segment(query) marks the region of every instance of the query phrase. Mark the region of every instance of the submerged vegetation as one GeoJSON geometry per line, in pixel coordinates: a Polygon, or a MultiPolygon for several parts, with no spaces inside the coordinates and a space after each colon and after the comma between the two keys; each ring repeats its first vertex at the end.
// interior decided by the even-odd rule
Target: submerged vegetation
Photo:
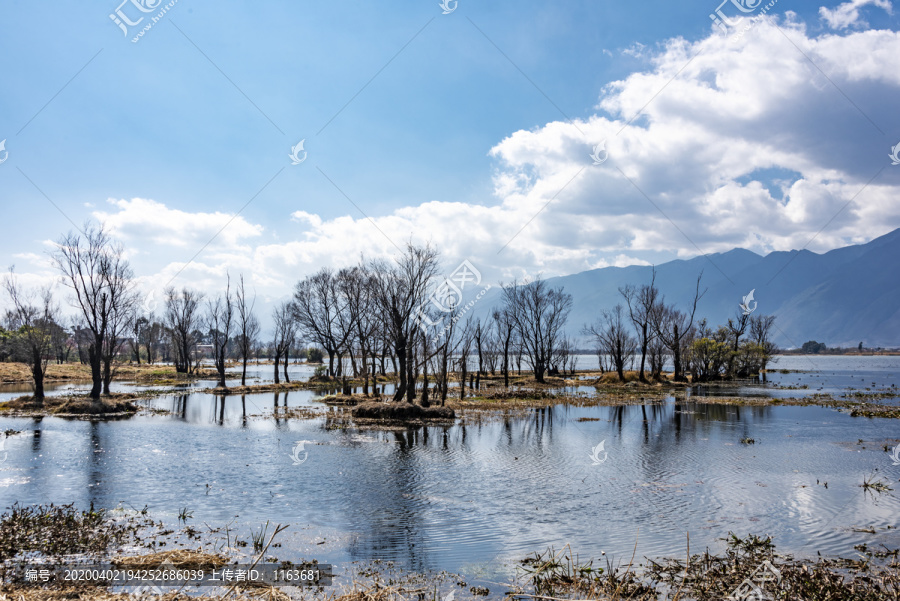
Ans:
{"type": "MultiPolygon", "coordinates": [[[[871,551],[864,547],[859,559],[819,558],[813,561],[778,555],[772,538],[753,535],[741,538],[731,532],[725,540],[727,549],[720,555],[705,552],[680,559],[672,558],[647,560],[646,565],[633,566],[634,559],[624,566],[614,565],[608,560],[601,566],[592,561],[580,561],[568,546],[557,553],[551,549],[523,560],[521,570],[528,586],[508,595],[515,598],[624,600],[655,601],[662,598],[689,601],[716,601],[732,597],[744,585],[745,594],[755,590],[745,583],[751,582],[773,599],[816,601],[868,601],[900,599],[900,566],[897,562],[897,550],[871,551]],[[765,578],[759,576],[770,569],[765,578]]],[[[759,596],[736,597],[756,600],[759,596]]]]}
{"type": "Polygon", "coordinates": [[[17,503],[0,516],[0,560],[7,560],[29,551],[48,556],[56,556],[86,553],[104,553],[112,547],[131,539],[138,526],[118,524],[111,521],[104,509],[95,510],[92,504],[88,511],[79,511],[72,505],[42,505],[22,506],[17,503]]]}
{"type": "MultiPolygon", "coordinates": [[[[771,537],[750,534],[743,538],[729,532],[723,552],[691,554],[689,541],[685,558],[649,558],[612,561],[609,557],[582,560],[570,546],[535,553],[519,561],[515,578],[507,583],[467,582],[462,576],[448,573],[417,573],[398,569],[392,563],[376,561],[346,567],[347,573],[336,579],[334,588],[307,588],[303,598],[331,601],[427,601],[450,598],[469,599],[487,595],[519,600],[657,601],[664,598],[686,601],[721,601],[752,582],[771,599],[817,601],[868,601],[900,599],[900,567],[897,549],[869,549],[867,545],[857,545],[858,559],[816,557],[812,561],[779,554],[771,537]]],[[[188,526],[182,530],[189,540],[211,539],[206,551],[182,546],[159,552],[156,542],[138,538],[137,533],[154,527],[153,521],[139,514],[116,522],[104,511],[78,511],[72,506],[15,506],[0,517],[0,557],[6,566],[30,553],[57,560],[85,552],[121,568],[156,568],[164,565],[180,569],[221,568],[233,563],[279,562],[269,554],[275,540],[287,526],[266,524],[251,532],[253,555],[249,558],[237,550],[247,544],[232,537],[227,527],[221,548],[212,539],[221,528],[208,528],[205,535],[188,526]],[[133,546],[127,555],[115,550],[126,542],[133,546]]],[[[8,582],[0,587],[0,598],[20,601],[78,599],[94,601],[134,600],[127,592],[114,592],[102,583],[67,585],[8,582]]],[[[245,583],[228,591],[210,591],[204,599],[289,599],[288,591],[268,586],[250,586],[245,583]]],[[[142,598],[191,599],[186,593],[167,588],[146,592],[142,598]]]]}

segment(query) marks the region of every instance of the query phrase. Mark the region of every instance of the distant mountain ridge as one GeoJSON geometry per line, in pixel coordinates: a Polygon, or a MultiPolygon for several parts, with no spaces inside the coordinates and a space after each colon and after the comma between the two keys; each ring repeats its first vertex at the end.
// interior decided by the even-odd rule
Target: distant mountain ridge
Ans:
{"type": "MultiPolygon", "coordinates": [[[[867,347],[900,347],[900,228],[864,244],[849,246],[818,254],[807,250],[777,251],[764,256],[739,248],[727,252],[673,261],[656,266],[656,284],[667,301],[686,309],[692,299],[697,276],[702,272],[701,290],[707,289],[698,306],[698,315],[707,318],[711,325],[721,324],[734,314],[743,296],[753,289],[758,313],[776,315],[775,341],[784,348],[794,348],[813,338],[830,346],[854,346],[861,342],[867,347]]],[[[596,320],[601,311],[623,301],[618,289],[628,284],[639,285],[650,282],[652,268],[648,266],[602,268],[546,280],[555,287],[561,285],[573,296],[574,305],[567,325],[568,334],[579,338],[582,325],[596,320]]],[[[490,316],[490,309],[500,298],[500,289],[495,287],[474,308],[473,313],[483,319],[490,316]]]]}

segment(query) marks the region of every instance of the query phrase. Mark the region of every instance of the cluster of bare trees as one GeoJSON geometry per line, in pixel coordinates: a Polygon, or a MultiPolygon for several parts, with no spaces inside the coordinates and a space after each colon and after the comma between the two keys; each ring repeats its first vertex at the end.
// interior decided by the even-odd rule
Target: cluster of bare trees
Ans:
{"type": "MultiPolygon", "coordinates": [[[[272,309],[273,339],[262,343],[260,322],[254,313],[255,296],[248,293],[241,275],[234,286],[227,275],[223,291],[210,297],[188,287],[166,289],[161,316],[142,312],[134,286],[134,275],[121,246],[101,226],[86,225],[82,233],[62,236],[51,255],[77,315],[68,332],[60,323],[60,311],[50,290],[28,291],[20,286],[12,269],[3,283],[13,307],[6,314],[6,323],[17,332],[14,350],[0,343],[0,354],[14,352],[31,366],[37,400],[43,399],[43,378],[50,358],[63,362],[74,347],[81,361],[90,365],[92,378],[91,398],[98,402],[102,393],[108,394],[118,356],[125,351],[135,361],[171,360],[178,373],[193,374],[204,356],[211,356],[221,388],[226,385],[226,362],[232,358],[242,362],[241,384],[245,386],[248,361],[265,349],[274,359],[274,381],[289,380],[288,364],[304,340],[325,351],[328,377],[342,379],[346,391],[348,377],[363,378],[363,394],[369,394],[369,383],[391,372],[397,381],[393,401],[427,404],[447,401],[452,377],[457,379],[461,399],[468,389],[480,389],[482,377],[500,371],[508,388],[513,367],[521,374],[523,363],[539,384],[548,376],[575,372],[576,343],[565,335],[565,327],[573,302],[571,295],[541,279],[502,285],[500,300],[488,319],[473,318],[467,311],[487,289],[465,307],[439,279],[439,254],[433,247],[409,245],[393,260],[361,258],[357,265],[339,270],[325,268],[298,281],[291,298],[272,309]]],[[[692,302],[685,309],[668,302],[655,284],[655,270],[649,284],[620,288],[623,303],[602,312],[599,320],[581,331],[594,339],[601,369],[615,371],[621,380],[639,356],[639,380],[661,379],[664,364],[671,359],[675,381],[686,381],[689,371],[694,381],[746,374],[764,368],[776,349],[770,339],[775,317],[738,313],[715,331],[695,315],[702,294],[698,277],[692,302]]]]}
{"type": "Polygon", "coordinates": [[[293,316],[303,337],[321,347],[328,356],[328,376],[338,378],[363,377],[363,394],[369,393],[369,377],[377,378],[379,363],[381,373],[386,374],[385,359],[390,358],[397,381],[394,399],[413,402],[418,376],[423,371],[427,374],[428,351],[423,332],[418,328],[414,313],[424,302],[438,270],[438,254],[433,248],[409,245],[395,261],[363,260],[356,266],[336,271],[326,268],[297,282],[292,302],[293,316]]]}
{"type": "Polygon", "coordinates": [[[514,283],[503,286],[501,308],[494,314],[504,345],[504,355],[503,360],[505,381],[508,386],[508,350],[510,341],[521,347],[527,363],[537,382],[543,383],[548,372],[557,373],[560,367],[567,370],[570,357],[574,358],[574,345],[565,335],[564,328],[574,300],[562,287],[551,288],[546,281],[538,278],[527,284],[514,283]]]}
{"type": "MultiPolygon", "coordinates": [[[[27,290],[19,282],[12,268],[3,283],[11,304],[5,315],[6,328],[0,329],[0,351],[5,357],[28,362],[32,374],[35,402],[42,403],[44,396],[44,378],[48,363],[54,356],[59,363],[67,361],[71,352],[77,349],[78,359],[90,366],[92,381],[90,397],[98,404],[102,393],[108,395],[118,360],[129,344],[131,357],[139,363],[143,354],[150,363],[160,357],[173,363],[178,373],[194,373],[204,353],[198,352],[198,346],[206,341],[218,375],[219,386],[225,386],[225,369],[227,358],[236,357],[242,361],[242,385],[246,380],[247,363],[253,352],[259,352],[263,345],[259,342],[260,324],[253,312],[255,298],[248,297],[242,275],[233,293],[229,276],[223,293],[209,298],[189,288],[167,288],[161,318],[142,312],[132,270],[123,249],[103,227],[87,223],[81,233],[70,233],[60,238],[50,256],[60,274],[75,313],[69,329],[60,324],[61,313],[50,288],[27,290]]],[[[297,341],[278,329],[274,346],[285,356],[297,341]]]]}
{"type": "Polygon", "coordinates": [[[369,394],[369,381],[393,372],[396,382],[394,400],[412,403],[420,396],[422,405],[446,401],[454,373],[459,379],[459,395],[480,387],[482,376],[501,370],[507,387],[513,365],[521,374],[523,361],[541,383],[546,374],[574,368],[574,344],[562,333],[572,302],[571,296],[543,281],[503,286],[502,303],[485,322],[467,315],[468,309],[452,302],[430,303],[438,289],[439,256],[435,248],[410,245],[394,260],[362,260],[355,266],[335,271],[327,268],[298,281],[291,299],[276,306],[271,317],[274,327],[272,343],[260,342],[261,324],[254,313],[255,297],[247,293],[242,275],[233,287],[229,276],[221,293],[209,296],[188,287],[166,289],[160,316],[145,310],[134,287],[134,276],[123,249],[102,226],[87,224],[82,232],[63,235],[52,255],[76,314],[69,331],[58,324],[60,311],[49,289],[36,292],[24,291],[11,271],[4,284],[13,304],[6,322],[22,332],[18,357],[27,357],[35,380],[35,398],[43,398],[43,375],[54,352],[61,362],[75,348],[79,359],[91,366],[92,382],[90,397],[99,403],[101,394],[107,394],[119,358],[124,354],[136,362],[170,361],[178,373],[195,374],[203,357],[211,356],[221,387],[226,385],[226,363],[231,357],[242,361],[242,385],[246,383],[247,362],[265,347],[275,359],[274,380],[289,379],[287,365],[302,339],[320,347],[328,357],[327,375],[334,378],[363,377],[365,394],[369,394]]]}
{"type": "Polygon", "coordinates": [[[734,317],[714,331],[709,328],[705,319],[697,319],[697,306],[705,291],[700,290],[702,274],[698,277],[692,301],[686,310],[667,302],[655,284],[655,269],[650,282],[639,287],[628,285],[618,290],[625,303],[603,311],[596,324],[585,326],[582,331],[594,340],[602,371],[615,371],[621,381],[625,380],[625,373],[639,354],[640,360],[638,375],[640,381],[647,382],[647,367],[652,379],[661,380],[664,363],[671,358],[674,381],[686,381],[689,371],[694,382],[724,377],[748,376],[763,371],[777,349],[771,339],[775,316],[753,315],[737,309],[734,317]],[[749,327],[750,337],[741,342],[749,327]]]}
{"type": "MultiPolygon", "coordinates": [[[[217,373],[217,387],[226,388],[226,366],[229,359],[237,359],[241,364],[241,386],[246,385],[247,366],[254,354],[258,358],[264,346],[260,340],[261,324],[254,312],[256,297],[248,294],[242,274],[233,293],[230,276],[226,276],[225,291],[207,298],[201,293],[187,288],[167,290],[163,323],[170,336],[174,364],[178,373],[194,373],[206,353],[197,352],[198,345],[205,341],[217,373]]],[[[292,303],[286,302],[273,309],[274,339],[268,346],[275,358],[274,377],[276,383],[280,382],[280,366],[283,359],[283,376],[288,380],[288,362],[291,350],[298,344],[297,326],[292,303]]]]}
{"type": "Polygon", "coordinates": [[[574,345],[565,337],[563,329],[572,304],[571,296],[541,280],[525,284],[514,283],[504,286],[502,302],[486,322],[466,314],[468,309],[459,304],[460,299],[434,298],[439,292],[439,256],[435,248],[409,245],[393,261],[362,259],[358,265],[337,271],[324,269],[297,282],[291,305],[302,336],[327,352],[329,377],[363,377],[363,393],[368,394],[369,376],[386,375],[385,361],[389,359],[396,382],[394,402],[446,403],[452,376],[457,376],[461,398],[468,387],[478,389],[483,375],[501,370],[507,387],[514,362],[521,373],[522,359],[541,383],[547,373],[574,367],[574,345]]]}
{"type": "Polygon", "coordinates": [[[122,345],[138,299],[134,289],[134,278],[129,262],[125,259],[123,247],[112,239],[102,226],[98,227],[87,224],[82,235],[71,233],[60,239],[51,257],[62,276],[62,283],[71,290],[73,304],[88,333],[87,352],[92,375],[92,385],[90,396],[98,404],[101,392],[108,394],[113,374],[113,362],[122,345]]]}

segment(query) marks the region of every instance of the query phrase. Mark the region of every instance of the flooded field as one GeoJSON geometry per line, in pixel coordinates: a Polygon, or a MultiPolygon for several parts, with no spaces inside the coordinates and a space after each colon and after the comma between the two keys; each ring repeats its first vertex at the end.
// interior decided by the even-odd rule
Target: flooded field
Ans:
{"type": "MultiPolygon", "coordinates": [[[[900,471],[888,451],[900,442],[900,429],[893,419],[854,418],[836,409],[812,406],[745,406],[703,403],[704,390],[656,404],[588,408],[561,404],[473,425],[447,425],[386,430],[352,426],[342,408],[326,407],[311,390],[219,397],[199,391],[212,382],[198,382],[181,394],[166,394],[147,403],[154,410],[124,421],[99,422],[59,419],[1,418],[0,427],[23,431],[6,439],[0,462],[0,503],[63,503],[129,510],[141,508],[179,530],[178,512],[188,508],[192,527],[230,525],[232,535],[246,539],[266,521],[292,524],[276,553],[279,559],[343,562],[381,558],[415,570],[448,570],[487,581],[511,574],[513,562],[537,550],[569,544],[583,557],[605,556],[627,564],[637,542],[637,558],[683,555],[688,533],[692,550],[721,549],[719,538],[729,532],[773,535],[780,551],[803,555],[852,555],[856,544],[899,546],[900,501],[893,491],[880,493],[860,487],[866,479],[882,479],[892,489],[900,488],[900,471]],[[315,412],[311,419],[285,419],[291,409],[315,412]]],[[[812,357],[781,357],[777,369],[806,371],[769,374],[769,385],[730,387],[728,396],[794,396],[827,390],[839,395],[857,390],[896,388],[900,357],[812,357]]],[[[271,366],[253,367],[254,381],[271,380],[271,366]]],[[[292,377],[310,376],[310,367],[296,365],[292,377]]]]}

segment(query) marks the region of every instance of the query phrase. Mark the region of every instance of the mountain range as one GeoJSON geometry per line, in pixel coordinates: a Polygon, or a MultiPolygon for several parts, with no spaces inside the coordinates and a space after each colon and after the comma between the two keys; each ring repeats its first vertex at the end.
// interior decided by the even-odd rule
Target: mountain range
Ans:
{"type": "MultiPolygon", "coordinates": [[[[753,291],[757,314],[775,315],[774,341],[784,349],[796,348],[811,339],[831,347],[863,345],[870,348],[900,346],[900,228],[867,243],[839,248],[820,254],[806,250],[778,251],[762,256],[740,247],[727,252],[699,256],[689,260],[676,260],[656,266],[656,285],[668,303],[674,303],[684,310],[690,308],[698,275],[702,274],[700,290],[705,292],[698,304],[698,317],[705,317],[712,326],[722,324],[735,313],[744,296],[753,291]]],[[[569,335],[582,340],[582,325],[596,322],[602,310],[624,302],[618,289],[629,284],[639,286],[650,282],[653,266],[630,266],[602,268],[546,279],[552,287],[563,286],[573,297],[573,307],[566,326],[569,335]]],[[[491,308],[500,300],[500,288],[494,287],[472,308],[473,315],[489,319],[491,308]]]]}

